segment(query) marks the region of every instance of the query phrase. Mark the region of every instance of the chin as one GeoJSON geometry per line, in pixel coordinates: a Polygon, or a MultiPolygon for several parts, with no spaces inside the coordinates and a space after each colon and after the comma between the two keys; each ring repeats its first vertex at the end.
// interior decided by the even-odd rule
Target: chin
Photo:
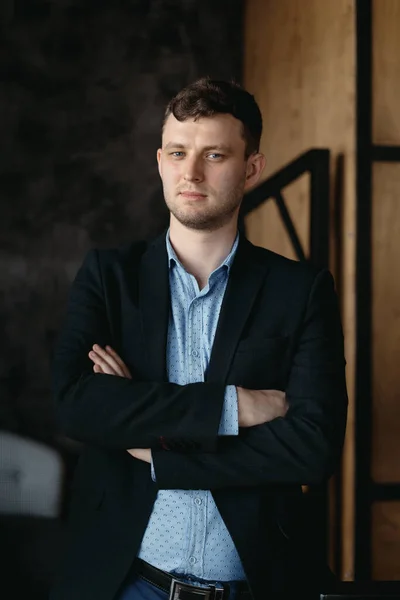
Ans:
{"type": "Polygon", "coordinates": [[[182,225],[191,230],[209,232],[216,231],[220,229],[229,223],[230,219],[222,218],[217,218],[213,218],[203,219],[199,219],[181,218],[177,219],[182,225]]]}

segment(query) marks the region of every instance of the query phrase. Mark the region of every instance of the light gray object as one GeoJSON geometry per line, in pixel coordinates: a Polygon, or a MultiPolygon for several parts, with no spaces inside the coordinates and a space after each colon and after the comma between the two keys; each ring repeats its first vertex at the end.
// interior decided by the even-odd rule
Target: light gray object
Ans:
{"type": "Polygon", "coordinates": [[[57,518],[60,514],[62,500],[64,469],[62,458],[56,450],[44,444],[28,438],[22,437],[14,433],[0,430],[0,514],[27,515],[53,518],[57,518]]]}

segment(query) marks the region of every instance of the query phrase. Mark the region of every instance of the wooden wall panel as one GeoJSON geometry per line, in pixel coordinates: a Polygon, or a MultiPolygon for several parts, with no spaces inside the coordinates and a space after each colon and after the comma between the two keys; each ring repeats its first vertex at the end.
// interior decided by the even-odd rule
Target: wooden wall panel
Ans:
{"type": "Polygon", "coordinates": [[[375,143],[386,144],[400,144],[400,112],[399,108],[400,96],[400,2],[396,0],[373,0],[373,137],[375,143]]]}
{"type": "MultiPolygon", "coordinates": [[[[342,284],[340,292],[347,361],[347,378],[350,401],[343,467],[343,520],[341,524],[343,535],[343,579],[353,579],[354,463],[354,390],[355,317],[354,294],[355,256],[355,7],[353,0],[336,0],[332,2],[317,0],[247,0],[245,30],[244,83],[260,104],[264,119],[264,131],[261,148],[267,158],[266,177],[311,147],[328,147],[332,152],[332,182],[342,179],[335,173],[339,155],[343,157],[340,232],[332,230],[331,244],[332,254],[331,268],[342,284]],[[341,239],[340,253],[336,253],[335,241],[341,239]],[[340,255],[339,265],[333,259],[340,255]]],[[[272,209],[266,205],[246,219],[250,240],[288,255],[287,239],[276,234],[279,227],[272,209]]],[[[301,199],[304,189],[300,183],[299,191],[291,190],[288,203],[293,219],[304,239],[304,204],[301,199]]],[[[334,210],[332,193],[332,216],[334,210]]]]}
{"type": "MultiPolygon", "coordinates": [[[[372,478],[378,482],[400,482],[400,463],[399,458],[400,436],[400,371],[399,367],[400,357],[400,164],[376,163],[373,170],[372,267],[372,287],[373,291],[372,314],[372,341],[373,415],[372,478]]],[[[400,559],[398,573],[400,579],[400,559]]]]}
{"type": "Polygon", "coordinates": [[[381,502],[373,504],[372,517],[372,578],[378,580],[399,580],[400,534],[400,502],[381,502]]]}
{"type": "MultiPolygon", "coordinates": [[[[400,463],[399,459],[400,435],[400,278],[399,274],[400,256],[400,163],[374,163],[373,174],[372,230],[372,409],[372,479],[378,483],[400,483],[400,463]]],[[[399,108],[400,86],[400,4],[397,0],[373,0],[373,142],[379,144],[400,145],[400,113],[399,108]]],[[[383,502],[373,506],[372,535],[372,553],[373,575],[375,579],[400,579],[400,502],[383,502]]]]}
{"type": "MultiPolygon", "coordinates": [[[[255,244],[266,247],[289,258],[298,260],[287,232],[280,217],[278,209],[274,200],[270,199],[263,205],[257,208],[249,217],[247,222],[247,226],[250,232],[251,241],[255,244]],[[268,223],[268,240],[265,239],[265,223],[268,223]]],[[[301,244],[307,256],[309,252],[309,228],[310,198],[309,194],[310,176],[306,173],[300,178],[285,188],[283,193],[285,204],[292,219],[295,223],[297,233],[301,244]]]]}

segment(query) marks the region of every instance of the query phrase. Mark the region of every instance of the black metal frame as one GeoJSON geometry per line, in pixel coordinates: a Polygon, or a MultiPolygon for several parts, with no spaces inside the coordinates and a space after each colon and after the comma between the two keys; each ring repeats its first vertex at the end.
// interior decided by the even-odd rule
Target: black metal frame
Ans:
{"type": "Polygon", "coordinates": [[[254,189],[247,193],[243,201],[240,218],[242,231],[244,227],[244,217],[266,201],[271,199],[275,200],[283,222],[291,241],[296,254],[299,260],[308,260],[319,265],[329,267],[329,229],[330,165],[330,150],[315,148],[304,153],[276,172],[254,189]],[[311,177],[310,186],[310,253],[307,259],[284,199],[282,190],[291,183],[309,171],[311,177]]]}
{"type": "Polygon", "coordinates": [[[372,0],[356,0],[357,68],[357,98],[356,102],[357,124],[356,136],[357,140],[356,175],[357,209],[356,280],[356,388],[355,399],[356,469],[355,502],[356,515],[355,522],[355,580],[368,580],[372,578],[371,551],[371,508],[374,501],[400,500],[400,484],[379,484],[372,481],[371,472],[372,444],[372,377],[371,373],[372,361],[372,178],[373,161],[400,162],[400,146],[375,145],[372,139],[372,56],[373,48],[372,39],[372,0]]]}
{"type": "MultiPolygon", "coordinates": [[[[311,149],[301,155],[268,178],[256,188],[247,193],[242,204],[239,222],[241,230],[245,233],[244,217],[268,200],[275,200],[281,217],[289,236],[297,257],[301,261],[307,260],[321,267],[329,267],[330,191],[330,151],[326,149],[311,149]],[[305,173],[310,173],[310,232],[309,244],[310,252],[307,258],[284,200],[283,189],[305,173]]],[[[317,533],[321,551],[325,551],[327,562],[329,554],[328,541],[329,537],[328,502],[329,494],[328,483],[320,486],[309,486],[308,493],[308,509],[316,525],[315,529],[317,533]]],[[[337,514],[340,519],[340,481],[333,500],[337,514]]],[[[335,537],[335,547],[339,546],[337,537],[335,537]]],[[[336,552],[334,561],[338,562],[338,553],[336,552]]]]}

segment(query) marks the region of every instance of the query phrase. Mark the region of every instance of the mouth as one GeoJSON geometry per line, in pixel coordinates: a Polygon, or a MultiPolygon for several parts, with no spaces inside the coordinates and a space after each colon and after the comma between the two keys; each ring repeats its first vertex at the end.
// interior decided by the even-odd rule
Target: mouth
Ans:
{"type": "Polygon", "coordinates": [[[185,198],[197,200],[195,199],[202,199],[207,197],[206,194],[203,194],[199,192],[195,192],[183,191],[179,194],[185,198]]]}

